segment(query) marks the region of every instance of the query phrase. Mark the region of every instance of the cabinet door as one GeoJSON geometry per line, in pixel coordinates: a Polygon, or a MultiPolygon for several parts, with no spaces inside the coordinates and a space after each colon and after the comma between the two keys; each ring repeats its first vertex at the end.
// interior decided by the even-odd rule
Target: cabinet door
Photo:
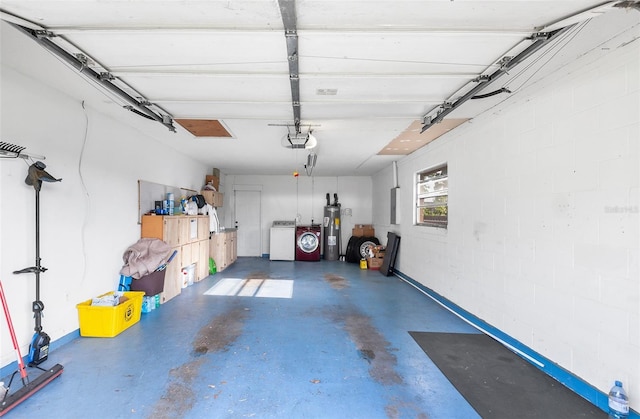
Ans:
{"type": "MultiPolygon", "coordinates": [[[[189,264],[198,264],[200,260],[200,245],[198,241],[195,242],[191,243],[190,242],[191,252],[191,263],[189,264]]],[[[197,272],[196,275],[197,277],[197,272]]]]}
{"type": "Polygon", "coordinates": [[[143,214],[141,222],[141,238],[156,238],[164,241],[164,224],[162,216],[144,215],[143,214]]]}
{"type": "Polygon", "coordinates": [[[237,233],[238,232],[234,231],[230,233],[230,238],[229,253],[230,251],[229,259],[230,263],[232,263],[236,261],[237,257],[237,233]]]}
{"type": "Polygon", "coordinates": [[[209,239],[210,249],[210,257],[214,259],[215,261],[218,256],[219,249],[221,236],[220,234],[212,234],[210,240],[209,239]]]}
{"type": "Polygon", "coordinates": [[[225,255],[226,259],[225,263],[226,267],[232,263],[233,249],[233,245],[235,242],[233,239],[233,234],[231,233],[226,233],[225,250],[225,255]]]}
{"type": "Polygon", "coordinates": [[[188,244],[181,246],[182,254],[180,261],[180,268],[183,268],[193,263],[192,260],[193,259],[192,252],[192,248],[191,244],[188,244]]]}
{"type": "Polygon", "coordinates": [[[180,244],[183,245],[191,242],[190,235],[190,220],[194,217],[186,217],[184,216],[179,219],[180,226],[179,224],[179,236],[180,244]]]}
{"type": "Polygon", "coordinates": [[[205,202],[214,207],[222,207],[223,205],[223,193],[214,191],[204,190],[201,193],[205,199],[205,202]]]}
{"type": "Polygon", "coordinates": [[[163,240],[168,244],[173,247],[180,245],[180,239],[179,232],[180,226],[179,221],[181,220],[177,217],[163,217],[164,230],[163,233],[163,240]]]}
{"type": "Polygon", "coordinates": [[[163,303],[180,294],[182,286],[182,278],[180,262],[181,258],[181,248],[178,247],[171,249],[179,252],[167,266],[165,274],[165,278],[164,289],[160,296],[161,302],[163,303]]]}
{"type": "Polygon", "coordinates": [[[209,216],[202,216],[198,217],[198,240],[207,240],[209,237],[209,228],[210,230],[209,216]]]}
{"type": "Polygon", "coordinates": [[[203,240],[198,242],[199,246],[199,259],[197,267],[198,267],[198,271],[197,280],[201,280],[205,278],[209,275],[209,240],[203,240]]]}
{"type": "Polygon", "coordinates": [[[212,234],[210,241],[210,257],[216,262],[217,271],[222,271],[226,266],[226,234],[222,233],[212,234]]]}
{"type": "Polygon", "coordinates": [[[224,270],[229,264],[229,252],[228,254],[229,246],[229,237],[226,233],[222,235],[223,237],[222,244],[221,242],[221,247],[220,258],[222,262],[222,270],[224,270]]]}

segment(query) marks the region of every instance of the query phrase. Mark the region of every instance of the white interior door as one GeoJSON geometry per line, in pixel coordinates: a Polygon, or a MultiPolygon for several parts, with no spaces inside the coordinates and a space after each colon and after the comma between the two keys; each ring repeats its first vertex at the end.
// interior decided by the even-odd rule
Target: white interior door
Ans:
{"type": "Polygon", "coordinates": [[[237,255],[240,256],[258,257],[262,256],[261,251],[261,195],[261,191],[245,190],[234,190],[234,202],[235,226],[237,229],[237,255]]]}

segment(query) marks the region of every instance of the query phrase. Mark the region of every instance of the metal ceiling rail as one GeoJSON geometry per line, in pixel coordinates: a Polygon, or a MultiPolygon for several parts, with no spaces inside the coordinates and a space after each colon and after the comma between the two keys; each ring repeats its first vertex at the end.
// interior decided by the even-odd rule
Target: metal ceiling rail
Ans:
{"type": "MultiPolygon", "coordinates": [[[[250,72],[245,71],[239,72],[224,72],[204,70],[192,70],[180,69],[172,70],[139,68],[133,69],[119,70],[114,67],[110,70],[111,74],[117,76],[138,76],[142,75],[147,76],[167,77],[178,76],[184,77],[223,78],[251,78],[255,77],[280,79],[287,73],[281,72],[260,72],[256,71],[250,72]]],[[[448,73],[393,73],[381,74],[363,73],[304,73],[304,79],[350,79],[354,78],[361,79],[406,79],[410,78],[415,79],[474,79],[478,77],[477,73],[456,73],[452,72],[448,73]]]]}
{"type": "Polygon", "coordinates": [[[171,131],[176,132],[172,117],[168,115],[160,115],[148,107],[149,103],[145,99],[140,100],[133,97],[110,81],[114,79],[113,74],[102,72],[99,73],[87,66],[87,56],[83,54],[73,55],[51,41],[51,38],[57,35],[45,29],[34,29],[5,19],[6,14],[3,12],[2,17],[6,22],[26,35],[50,52],[61,59],[86,76],[93,82],[104,87],[109,91],[122,99],[131,105],[125,107],[125,108],[141,116],[161,123],[171,131]]]}
{"type": "Polygon", "coordinates": [[[500,68],[491,74],[478,76],[474,81],[478,84],[454,102],[444,102],[440,106],[433,108],[423,116],[424,124],[421,133],[425,131],[433,125],[442,121],[444,117],[478,94],[496,80],[505,74],[512,68],[528,58],[549,43],[573,28],[581,22],[615,8],[640,10],[640,0],[627,0],[623,1],[609,0],[598,5],[558,20],[542,27],[538,32],[531,35],[528,39],[535,41],[530,46],[514,57],[503,57],[500,68]],[[431,115],[437,111],[435,116],[431,115]]]}
{"type": "Polygon", "coordinates": [[[474,81],[478,84],[454,102],[446,102],[426,113],[424,119],[424,125],[421,130],[422,133],[435,124],[440,122],[449,114],[483,90],[502,76],[508,73],[508,71],[531,56],[550,42],[551,42],[578,24],[576,23],[551,32],[543,32],[534,34],[529,38],[535,41],[515,57],[503,57],[501,67],[489,75],[481,75],[474,81]],[[430,115],[439,108],[435,116],[430,115]]]}
{"type": "MultiPolygon", "coordinates": [[[[323,35],[330,34],[336,36],[361,35],[371,36],[406,35],[437,35],[441,36],[482,35],[500,37],[521,37],[530,35],[531,31],[518,28],[502,28],[498,29],[488,28],[459,28],[461,29],[412,27],[395,27],[391,26],[370,28],[353,26],[348,28],[340,27],[307,28],[302,31],[305,35],[323,35]]],[[[134,34],[139,32],[143,33],[164,34],[236,34],[249,33],[253,35],[263,34],[268,35],[273,34],[274,30],[261,27],[237,27],[231,28],[227,27],[195,26],[180,27],[172,26],[168,27],[162,26],[149,27],[145,26],[53,26],[48,28],[60,35],[87,33],[97,34],[117,32],[121,34],[125,33],[134,34]]]]}
{"type": "Polygon", "coordinates": [[[296,16],[295,0],[278,0],[284,27],[289,67],[289,76],[291,89],[293,116],[296,134],[300,133],[301,112],[300,105],[300,91],[299,76],[297,23],[296,16]]]}

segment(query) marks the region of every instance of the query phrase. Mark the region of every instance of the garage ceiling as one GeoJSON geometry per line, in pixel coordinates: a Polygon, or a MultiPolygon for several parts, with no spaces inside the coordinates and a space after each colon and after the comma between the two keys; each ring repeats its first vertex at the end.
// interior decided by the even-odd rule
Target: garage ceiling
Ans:
{"type": "Polygon", "coordinates": [[[319,145],[313,150],[318,156],[314,175],[370,175],[457,126],[463,126],[593,48],[603,48],[621,35],[637,39],[640,16],[637,2],[580,0],[526,1],[440,0],[427,1],[307,0],[198,1],[110,0],[58,1],[2,0],[2,62],[77,96],[73,84],[93,84],[101,99],[92,105],[104,109],[125,123],[134,124],[164,143],[227,174],[289,174],[295,170],[302,172],[310,150],[285,148],[280,143],[288,131],[313,132],[319,145]],[[541,38],[547,43],[535,53],[494,80],[488,79],[541,38]],[[47,65],[52,44],[82,64],[80,68],[57,56],[53,65],[47,65]],[[490,80],[474,97],[506,89],[503,93],[457,103],[466,93],[490,80]],[[35,48],[40,61],[26,60],[24,50],[35,48]],[[136,103],[130,103],[108,85],[130,96],[136,103]],[[445,111],[444,123],[429,124],[445,111]],[[299,88],[299,104],[294,92],[299,88]]]}

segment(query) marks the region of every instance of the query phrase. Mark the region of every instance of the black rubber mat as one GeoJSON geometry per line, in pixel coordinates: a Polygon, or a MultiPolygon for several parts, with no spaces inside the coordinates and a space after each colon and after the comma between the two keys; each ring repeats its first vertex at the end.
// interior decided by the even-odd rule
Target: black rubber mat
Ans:
{"type": "Polygon", "coordinates": [[[417,343],[460,393],[483,418],[606,418],[607,414],[492,338],[483,334],[409,332],[417,343]]]}

